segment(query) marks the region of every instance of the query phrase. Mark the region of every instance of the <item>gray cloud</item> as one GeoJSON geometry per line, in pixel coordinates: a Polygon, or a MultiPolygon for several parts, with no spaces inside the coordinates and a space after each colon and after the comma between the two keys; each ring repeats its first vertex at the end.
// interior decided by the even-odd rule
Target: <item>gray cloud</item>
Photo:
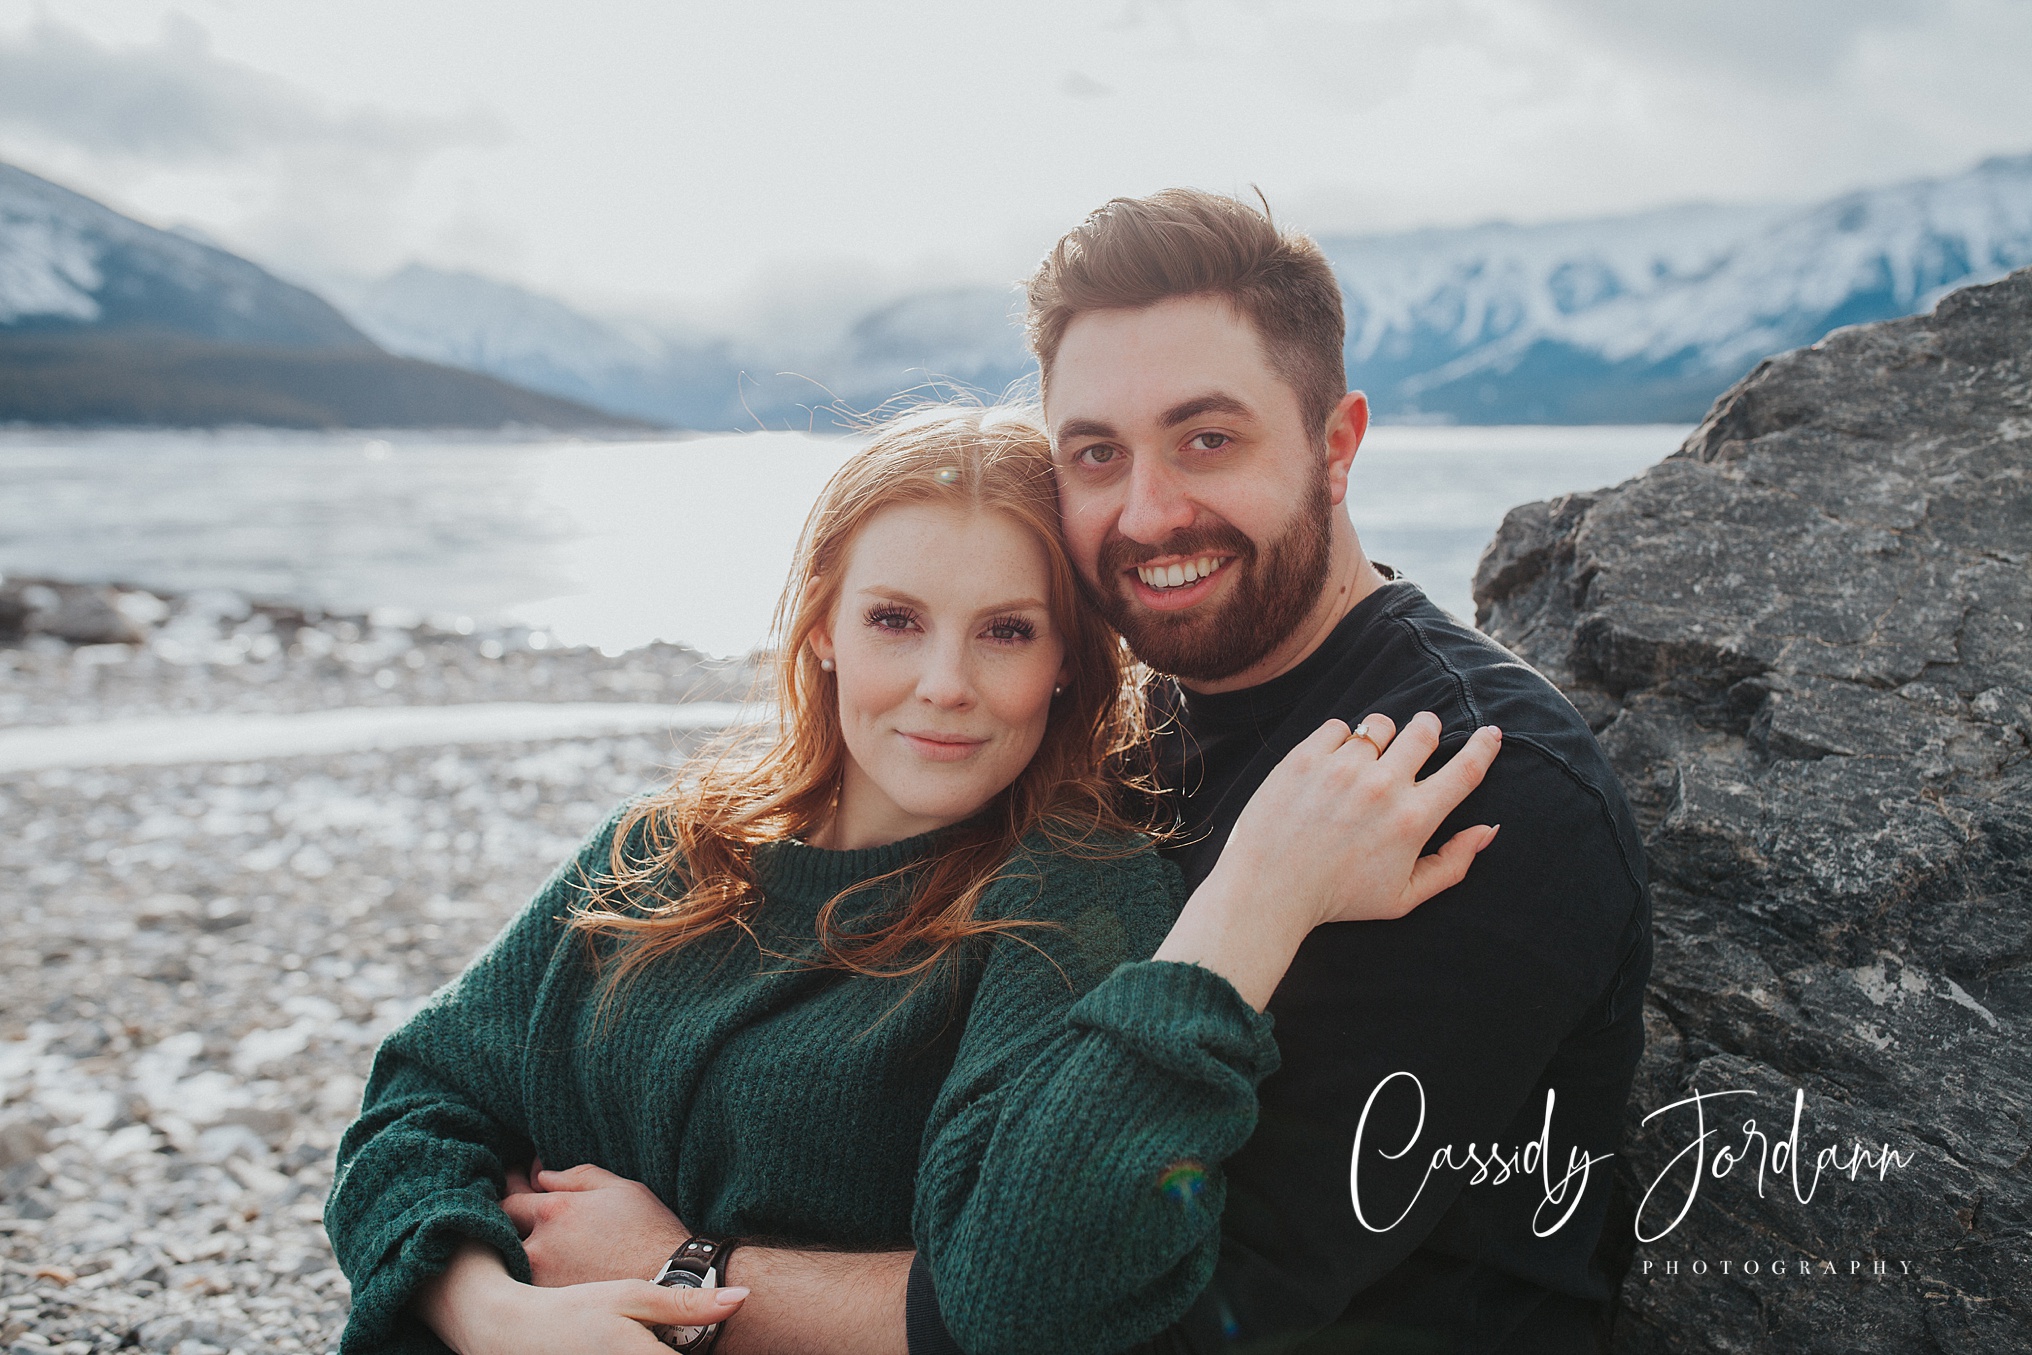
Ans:
{"type": "Polygon", "coordinates": [[[1922,26],[1943,17],[1937,0],[1698,0],[1538,0],[1541,10],[1565,20],[1572,30],[1595,43],[1654,63],[1710,71],[1724,77],[1815,83],[1841,73],[1867,38],[1877,32],[1922,26]]]}
{"type": "Polygon", "coordinates": [[[80,30],[45,18],[12,38],[0,37],[0,126],[102,157],[134,159],[157,165],[232,162],[278,152],[331,152],[405,161],[447,147],[500,140],[500,128],[483,114],[447,120],[364,110],[337,111],[294,84],[214,54],[206,31],[189,18],[172,15],[153,45],[105,45],[80,30]]]}

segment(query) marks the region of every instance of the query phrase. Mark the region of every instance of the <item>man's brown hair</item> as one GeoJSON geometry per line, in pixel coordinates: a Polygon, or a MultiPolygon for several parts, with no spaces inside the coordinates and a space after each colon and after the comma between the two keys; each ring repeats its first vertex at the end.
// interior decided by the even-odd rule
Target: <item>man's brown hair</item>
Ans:
{"type": "Polygon", "coordinates": [[[1139,308],[1172,298],[1207,296],[1223,298],[1254,325],[1271,368],[1294,390],[1311,439],[1322,444],[1328,418],[1348,389],[1342,355],[1346,324],[1340,288],[1322,251],[1308,236],[1279,231],[1266,213],[1226,195],[1182,188],[1107,202],[1058,242],[1027,283],[1027,334],[1046,381],[1066,329],[1075,318],[1088,311],[1139,308]]]}

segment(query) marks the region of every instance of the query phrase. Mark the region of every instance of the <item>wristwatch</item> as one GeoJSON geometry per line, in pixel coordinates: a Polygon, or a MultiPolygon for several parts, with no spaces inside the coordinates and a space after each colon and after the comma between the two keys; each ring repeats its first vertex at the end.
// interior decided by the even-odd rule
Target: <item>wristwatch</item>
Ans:
{"type": "MultiPolygon", "coordinates": [[[[653,1281],[662,1286],[693,1289],[716,1288],[724,1282],[726,1259],[736,1245],[736,1241],[695,1235],[686,1240],[663,1265],[653,1281]]],[[[701,1326],[655,1326],[650,1329],[666,1346],[689,1355],[706,1355],[719,1335],[720,1323],[701,1326]]]]}

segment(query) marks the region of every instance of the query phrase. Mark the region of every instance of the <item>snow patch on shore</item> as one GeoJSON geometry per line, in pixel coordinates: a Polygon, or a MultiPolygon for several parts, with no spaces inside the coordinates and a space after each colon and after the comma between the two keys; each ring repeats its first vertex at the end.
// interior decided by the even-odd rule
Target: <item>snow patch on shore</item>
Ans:
{"type": "Polygon", "coordinates": [[[698,702],[682,704],[490,702],[445,706],[357,707],[289,714],[251,713],[135,718],[0,731],[0,774],[61,768],[247,761],[424,746],[540,741],[621,734],[700,731],[759,721],[767,711],[730,702],[698,702]]]}

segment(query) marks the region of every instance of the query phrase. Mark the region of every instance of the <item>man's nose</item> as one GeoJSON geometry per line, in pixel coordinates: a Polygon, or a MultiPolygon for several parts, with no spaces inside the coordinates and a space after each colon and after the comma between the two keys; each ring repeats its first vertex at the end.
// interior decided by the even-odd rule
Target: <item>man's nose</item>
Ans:
{"type": "Polygon", "coordinates": [[[940,639],[927,647],[926,664],[920,675],[917,691],[918,697],[942,709],[963,710],[974,704],[974,687],[970,656],[963,641],[956,639],[940,639]]]}
{"type": "Polygon", "coordinates": [[[1124,536],[1145,545],[1159,545],[1193,523],[1197,514],[1177,477],[1160,457],[1138,456],[1132,462],[1128,478],[1127,497],[1117,522],[1117,530],[1124,536]]]}

